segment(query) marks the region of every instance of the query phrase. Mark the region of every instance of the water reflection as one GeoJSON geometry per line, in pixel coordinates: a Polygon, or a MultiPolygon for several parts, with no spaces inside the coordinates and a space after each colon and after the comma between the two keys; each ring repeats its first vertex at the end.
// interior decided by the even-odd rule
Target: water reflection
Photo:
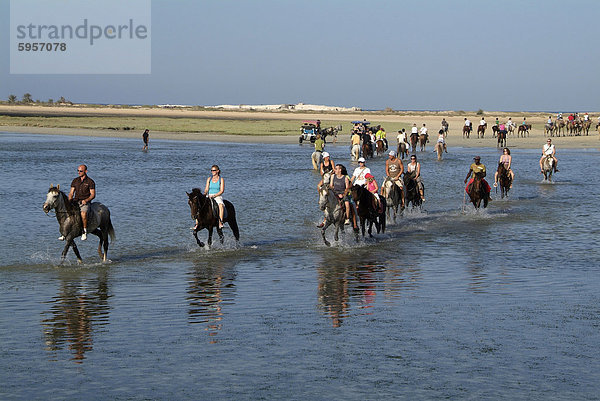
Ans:
{"type": "MultiPolygon", "coordinates": [[[[194,266],[193,270],[188,273],[188,287],[187,291],[188,295],[187,300],[189,304],[188,318],[190,323],[199,323],[206,324],[206,330],[209,336],[216,336],[222,327],[223,313],[223,306],[229,303],[233,303],[236,289],[234,283],[236,276],[234,268],[236,262],[224,260],[198,263],[194,266]]],[[[210,342],[215,343],[216,339],[210,342]]]]}
{"type": "Polygon", "coordinates": [[[379,296],[388,301],[392,301],[400,297],[402,292],[416,288],[421,276],[420,268],[412,266],[398,266],[393,258],[381,263],[367,260],[361,262],[361,258],[354,254],[329,254],[323,257],[321,264],[317,269],[318,275],[318,304],[323,313],[331,319],[333,327],[340,327],[345,319],[351,315],[352,309],[356,309],[362,314],[373,314],[379,296]]]}
{"type": "Polygon", "coordinates": [[[43,313],[42,325],[44,334],[45,349],[56,354],[68,344],[68,348],[73,354],[72,360],[81,364],[85,358],[85,354],[93,349],[93,332],[108,324],[109,311],[110,307],[108,302],[112,295],[109,293],[108,278],[108,269],[102,269],[94,279],[87,280],[73,277],[67,273],[62,273],[60,279],[61,285],[57,296],[48,302],[51,306],[50,310],[43,313]]]}

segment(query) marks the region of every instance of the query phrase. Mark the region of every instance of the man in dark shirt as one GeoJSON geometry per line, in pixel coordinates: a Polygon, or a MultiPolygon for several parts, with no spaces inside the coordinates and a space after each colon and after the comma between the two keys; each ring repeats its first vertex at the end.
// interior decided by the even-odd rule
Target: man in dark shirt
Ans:
{"type": "Polygon", "coordinates": [[[148,150],[148,145],[149,131],[147,128],[142,135],[144,144],[143,149],[144,150],[148,150]]]}
{"type": "Polygon", "coordinates": [[[87,239],[87,213],[89,210],[89,204],[95,197],[95,183],[91,178],[87,176],[87,166],[82,164],[78,168],[78,177],[72,181],[69,195],[67,199],[77,201],[80,207],[83,229],[83,233],[81,237],[82,241],[87,239]]]}

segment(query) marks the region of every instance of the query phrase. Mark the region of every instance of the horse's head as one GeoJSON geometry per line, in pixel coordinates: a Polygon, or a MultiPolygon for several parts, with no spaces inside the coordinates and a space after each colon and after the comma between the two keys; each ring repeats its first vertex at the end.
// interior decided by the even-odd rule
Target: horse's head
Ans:
{"type": "Polygon", "coordinates": [[[206,198],[198,188],[193,188],[191,193],[186,193],[188,196],[188,203],[190,207],[191,211],[191,218],[195,218],[206,199],[206,198]]]}
{"type": "Polygon", "coordinates": [[[43,205],[43,209],[46,214],[51,210],[55,208],[60,204],[61,200],[61,195],[62,193],[59,188],[60,184],[55,187],[51,184],[47,194],[47,198],[43,205]]]}
{"type": "Polygon", "coordinates": [[[350,192],[353,200],[356,202],[358,201],[363,193],[363,191],[366,191],[366,189],[360,185],[354,184],[351,188],[350,192]]]}
{"type": "Polygon", "coordinates": [[[328,196],[330,188],[329,189],[329,184],[325,183],[321,184],[318,189],[319,195],[319,208],[324,211],[326,207],[328,202],[328,196]]]}

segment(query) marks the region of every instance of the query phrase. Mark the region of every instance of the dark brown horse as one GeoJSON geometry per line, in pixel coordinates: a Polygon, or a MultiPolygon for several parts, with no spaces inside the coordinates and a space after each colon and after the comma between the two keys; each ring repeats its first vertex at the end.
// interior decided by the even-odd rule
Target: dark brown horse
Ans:
{"type": "Polygon", "coordinates": [[[427,144],[429,141],[428,134],[422,134],[420,135],[419,136],[419,141],[420,151],[425,151],[426,142],[427,144]]]}
{"type": "Polygon", "coordinates": [[[463,126],[463,140],[466,136],[467,140],[470,136],[471,130],[472,130],[472,126],[465,126],[467,125],[463,126]]]}
{"type": "MultiPolygon", "coordinates": [[[[83,232],[80,209],[77,203],[70,202],[65,194],[57,187],[51,185],[47,195],[46,201],[43,205],[44,212],[47,213],[54,208],[59,225],[59,230],[66,242],[61,257],[63,262],[71,246],[80,264],[82,260],[74,239],[81,236],[83,232]]],[[[111,222],[109,209],[105,206],[97,202],[90,203],[87,218],[88,222],[87,227],[88,232],[99,237],[98,253],[104,262],[108,260],[107,255],[109,244],[109,235],[113,242],[116,236],[111,222]]]]}
{"type": "Polygon", "coordinates": [[[403,180],[404,180],[405,202],[405,207],[408,207],[409,204],[412,204],[412,208],[421,207],[422,201],[419,190],[417,181],[415,178],[415,172],[411,173],[405,173],[403,180]]]}
{"type": "Polygon", "coordinates": [[[500,162],[497,169],[497,175],[498,181],[501,191],[501,198],[508,197],[508,193],[510,189],[512,182],[511,176],[509,170],[506,168],[504,163],[500,162]]]}
{"type": "Polygon", "coordinates": [[[385,144],[383,140],[382,139],[378,139],[376,142],[376,152],[377,156],[379,156],[383,154],[385,150],[385,144]]]}
{"type": "Polygon", "coordinates": [[[519,135],[524,138],[526,134],[528,138],[529,136],[529,132],[532,128],[532,125],[530,124],[522,124],[518,126],[517,136],[519,136],[519,135]]]}
{"type": "Polygon", "coordinates": [[[351,194],[354,201],[357,206],[357,211],[360,221],[360,226],[363,238],[365,235],[365,223],[369,221],[368,233],[371,238],[372,236],[372,225],[375,224],[378,233],[385,233],[386,223],[386,202],[384,197],[380,197],[381,206],[378,211],[373,207],[374,201],[374,195],[362,186],[357,185],[353,185],[351,189],[351,194]]]}
{"type": "Polygon", "coordinates": [[[399,142],[397,149],[397,154],[399,158],[404,159],[405,156],[408,156],[408,148],[406,143],[404,142],[400,143],[399,142]]]}
{"type": "Polygon", "coordinates": [[[487,126],[487,122],[486,124],[478,126],[477,135],[478,138],[484,138],[484,136],[487,126]]]}
{"type": "Polygon", "coordinates": [[[417,133],[411,133],[410,140],[410,141],[412,152],[414,152],[416,151],[416,147],[419,139],[419,134],[417,133]]]}
{"type": "MultiPolygon", "coordinates": [[[[204,243],[198,239],[197,232],[205,228],[209,231],[209,235],[207,243],[211,247],[212,241],[213,228],[216,228],[222,244],[225,239],[221,228],[219,228],[218,207],[214,201],[203,194],[198,188],[194,188],[191,193],[187,193],[188,197],[188,201],[191,211],[191,217],[197,220],[198,224],[194,229],[193,234],[199,247],[204,247],[204,243]]],[[[231,202],[223,200],[225,206],[223,223],[228,223],[233,232],[236,241],[239,241],[239,229],[237,224],[235,208],[231,202]]]]}
{"type": "Polygon", "coordinates": [[[364,141],[361,149],[362,157],[366,158],[365,159],[370,157],[373,158],[373,149],[372,144],[369,139],[369,141],[364,141]]]}
{"type": "Polygon", "coordinates": [[[495,125],[492,126],[493,137],[497,137],[498,133],[500,130],[499,126],[495,125]]]}
{"type": "Polygon", "coordinates": [[[505,130],[500,131],[500,129],[497,133],[497,147],[506,147],[507,137],[507,131],[505,130]]]}
{"type": "Polygon", "coordinates": [[[483,183],[483,175],[480,173],[475,173],[473,176],[473,182],[467,187],[466,191],[469,196],[471,201],[476,209],[479,209],[482,201],[484,204],[484,208],[486,208],[488,203],[488,195],[486,191],[485,187],[483,183]]]}

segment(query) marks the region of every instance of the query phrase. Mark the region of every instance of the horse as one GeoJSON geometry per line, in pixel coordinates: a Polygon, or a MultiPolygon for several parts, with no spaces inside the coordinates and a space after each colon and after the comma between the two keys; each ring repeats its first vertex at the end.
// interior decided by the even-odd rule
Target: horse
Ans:
{"type": "MultiPolygon", "coordinates": [[[[345,208],[344,202],[339,200],[335,195],[328,184],[324,182],[319,188],[319,206],[322,211],[324,211],[325,217],[325,223],[321,230],[322,237],[325,245],[330,246],[330,242],[326,240],[325,232],[328,227],[333,224],[335,227],[334,239],[337,243],[339,239],[339,231],[344,232],[345,208]]],[[[358,228],[354,229],[356,242],[358,242],[358,228]]],[[[349,219],[354,220],[354,216],[348,216],[349,219]]],[[[350,208],[350,213],[353,214],[353,207],[350,208]]]]}
{"type": "Polygon", "coordinates": [[[435,146],[435,151],[437,155],[437,160],[440,161],[442,160],[443,151],[444,151],[442,142],[437,142],[435,146]]]}
{"type": "Polygon", "coordinates": [[[376,142],[376,152],[377,156],[379,156],[384,153],[385,149],[385,144],[383,140],[382,139],[378,139],[376,142]]]}
{"type": "Polygon", "coordinates": [[[492,128],[493,136],[496,137],[497,137],[498,133],[500,130],[499,126],[495,125],[493,125],[492,128]]]}
{"type": "Polygon", "coordinates": [[[382,185],[382,194],[385,199],[387,208],[387,217],[390,218],[390,210],[394,211],[393,212],[393,217],[395,223],[397,215],[398,211],[398,208],[401,207],[401,213],[405,207],[402,206],[403,202],[403,190],[390,179],[387,179],[382,185]]]}
{"type": "Polygon", "coordinates": [[[553,137],[554,135],[555,128],[555,124],[551,123],[546,123],[544,127],[544,136],[548,136],[553,137]]]}
{"type": "Polygon", "coordinates": [[[322,161],[322,152],[318,151],[314,151],[311,156],[311,160],[313,165],[313,169],[316,170],[318,170],[322,161]]]}
{"type": "Polygon", "coordinates": [[[509,170],[506,168],[504,163],[500,162],[497,169],[497,176],[501,191],[501,198],[508,197],[508,193],[510,189],[512,182],[511,176],[509,170]]]}
{"type": "Polygon", "coordinates": [[[483,177],[481,173],[474,173],[473,178],[473,182],[467,187],[466,191],[469,196],[471,201],[476,209],[479,209],[482,201],[485,209],[488,204],[488,195],[485,188],[483,184],[483,177]]]}
{"type": "Polygon", "coordinates": [[[360,156],[360,145],[356,144],[352,146],[351,151],[351,156],[352,160],[358,160],[358,159],[360,156]]]}
{"type": "Polygon", "coordinates": [[[417,143],[419,139],[419,134],[415,133],[411,133],[410,140],[410,141],[412,152],[415,152],[416,150],[417,143]]]}
{"type": "Polygon", "coordinates": [[[552,156],[551,155],[547,155],[542,161],[542,172],[544,176],[544,181],[548,181],[550,182],[552,181],[552,177],[554,166],[554,160],[552,156]]]}
{"type": "Polygon", "coordinates": [[[511,123],[512,124],[506,124],[507,130],[508,128],[508,133],[514,136],[515,132],[515,125],[511,123]]]}
{"type": "Polygon", "coordinates": [[[505,130],[501,131],[498,131],[497,138],[497,147],[506,147],[507,137],[507,131],[505,130]]]}
{"type": "Polygon", "coordinates": [[[444,136],[447,136],[449,128],[449,127],[448,123],[442,125],[442,129],[444,132],[444,136]]]}
{"type": "Polygon", "coordinates": [[[463,139],[464,139],[466,135],[466,137],[467,138],[468,140],[472,129],[471,126],[465,126],[467,125],[463,126],[463,139]]]}
{"type": "Polygon", "coordinates": [[[405,173],[404,178],[405,203],[405,207],[408,207],[409,203],[412,204],[412,208],[421,207],[422,203],[421,194],[420,196],[417,179],[415,179],[415,172],[411,173],[405,173]]]}
{"type": "Polygon", "coordinates": [[[425,151],[426,142],[427,144],[429,141],[428,134],[420,134],[419,137],[419,141],[420,151],[425,151]]]}
{"type": "Polygon", "coordinates": [[[481,134],[481,138],[484,138],[485,131],[487,127],[487,124],[483,124],[485,125],[479,125],[478,127],[477,134],[477,138],[479,139],[481,134]]]}
{"type": "Polygon", "coordinates": [[[529,131],[530,131],[532,127],[531,124],[522,124],[518,126],[517,136],[521,135],[521,137],[525,138],[525,134],[527,134],[528,137],[529,135],[529,131]]]}
{"type": "Polygon", "coordinates": [[[589,135],[589,131],[591,126],[591,121],[589,120],[584,120],[582,123],[582,130],[585,131],[585,135],[587,136],[589,135]]]}
{"type": "MultiPolygon", "coordinates": [[[[212,243],[213,228],[216,227],[221,243],[224,241],[224,236],[221,228],[219,228],[218,206],[215,201],[206,196],[197,188],[193,188],[191,193],[186,193],[188,196],[188,203],[190,207],[192,219],[196,219],[198,223],[194,229],[193,234],[199,247],[204,247],[204,243],[199,240],[197,232],[205,228],[209,231],[208,246],[210,247],[212,243]]],[[[223,224],[228,223],[234,235],[236,241],[239,241],[239,229],[237,224],[235,208],[231,202],[224,200],[224,211],[223,224]]]]}
{"type": "MultiPolygon", "coordinates": [[[[43,205],[43,209],[46,214],[54,208],[59,225],[60,234],[65,237],[65,245],[61,257],[63,262],[70,247],[72,247],[79,263],[83,262],[74,239],[75,238],[82,235],[83,231],[80,209],[77,203],[70,202],[67,197],[60,189],[59,184],[55,187],[51,184],[47,194],[46,202],[43,205]]],[[[112,242],[115,240],[115,234],[110,217],[110,212],[108,208],[102,204],[97,202],[92,202],[89,206],[87,217],[88,222],[87,227],[88,232],[99,237],[98,254],[105,263],[108,259],[109,235],[112,242]]]]}
{"type": "Polygon", "coordinates": [[[560,137],[561,131],[564,137],[565,135],[565,122],[561,119],[562,120],[557,120],[555,124],[555,129],[558,137],[559,135],[560,137]]]}
{"type": "Polygon", "coordinates": [[[397,155],[402,159],[404,159],[405,155],[407,158],[408,154],[408,148],[406,143],[404,142],[402,142],[398,144],[397,151],[397,155]]]}
{"type": "Polygon", "coordinates": [[[568,135],[570,136],[574,135],[574,134],[576,130],[576,122],[573,120],[568,120],[566,124],[566,130],[568,135]]]}
{"type": "Polygon", "coordinates": [[[373,158],[373,149],[372,145],[370,141],[364,141],[362,147],[362,155],[364,158],[368,158],[369,157],[373,158]]]}
{"type": "Polygon", "coordinates": [[[365,235],[365,224],[367,220],[369,222],[368,233],[371,238],[372,236],[372,226],[374,222],[378,233],[385,233],[386,223],[386,219],[385,215],[386,209],[386,202],[384,197],[379,198],[381,205],[380,210],[376,210],[373,206],[374,200],[374,195],[361,185],[353,185],[351,189],[352,197],[357,206],[357,211],[360,221],[360,226],[363,238],[365,235]]]}

